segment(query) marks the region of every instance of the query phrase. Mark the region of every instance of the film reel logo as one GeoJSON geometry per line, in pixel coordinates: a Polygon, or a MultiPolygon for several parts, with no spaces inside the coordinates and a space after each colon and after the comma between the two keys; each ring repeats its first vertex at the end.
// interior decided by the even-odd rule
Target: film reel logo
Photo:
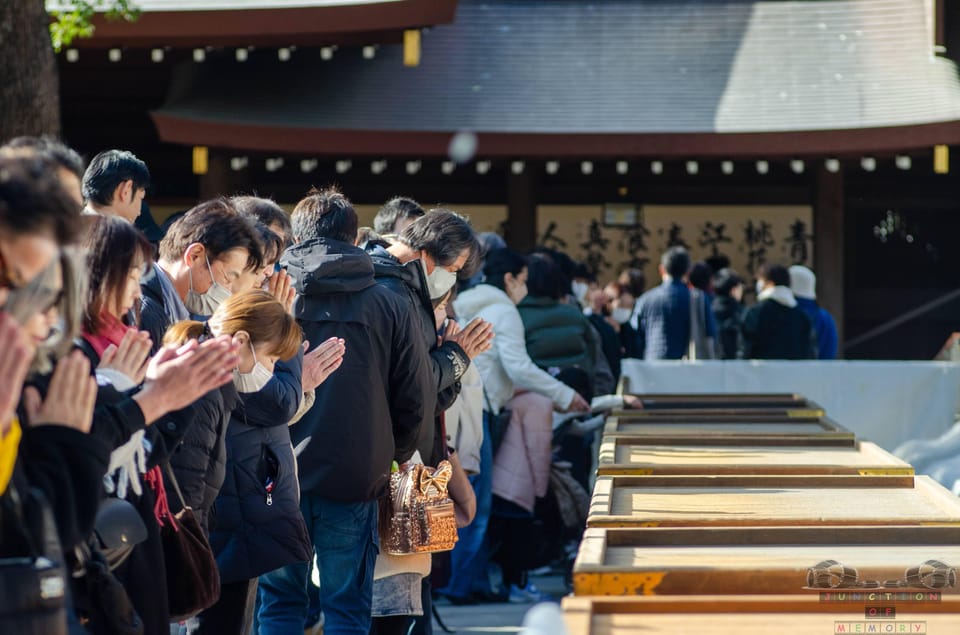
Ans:
{"type": "Polygon", "coordinates": [[[898,589],[917,588],[938,590],[957,586],[957,570],[941,561],[935,560],[928,560],[917,566],[906,569],[903,578],[898,580],[879,580],[861,579],[856,569],[833,560],[825,560],[808,569],[807,574],[807,589],[898,589]]]}

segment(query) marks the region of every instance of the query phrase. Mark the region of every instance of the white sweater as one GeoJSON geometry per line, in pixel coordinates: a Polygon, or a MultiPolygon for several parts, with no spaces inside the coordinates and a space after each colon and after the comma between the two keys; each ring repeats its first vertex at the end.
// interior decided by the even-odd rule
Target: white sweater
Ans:
{"type": "Polygon", "coordinates": [[[479,316],[493,325],[494,334],[493,347],[473,360],[480,372],[490,407],[497,413],[519,388],[545,395],[560,409],[568,408],[576,392],[535,365],[527,353],[524,327],[519,313],[514,303],[505,292],[491,285],[482,284],[461,294],[454,303],[458,318],[465,324],[479,316]]]}

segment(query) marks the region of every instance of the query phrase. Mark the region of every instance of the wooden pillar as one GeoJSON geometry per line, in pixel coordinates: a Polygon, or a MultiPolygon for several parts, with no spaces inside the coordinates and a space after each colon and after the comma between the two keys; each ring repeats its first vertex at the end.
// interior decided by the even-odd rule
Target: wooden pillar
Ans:
{"type": "Polygon", "coordinates": [[[537,207],[540,195],[540,172],[535,164],[528,163],[525,170],[520,174],[507,173],[507,204],[508,210],[506,239],[510,247],[519,251],[528,251],[536,245],[537,239],[537,207]]]}
{"type": "Polygon", "coordinates": [[[821,167],[816,176],[814,211],[814,269],[817,276],[817,299],[819,304],[830,312],[836,321],[839,339],[838,356],[842,356],[845,326],[844,299],[845,265],[844,255],[845,239],[845,216],[844,177],[842,172],[832,173],[821,167]]]}

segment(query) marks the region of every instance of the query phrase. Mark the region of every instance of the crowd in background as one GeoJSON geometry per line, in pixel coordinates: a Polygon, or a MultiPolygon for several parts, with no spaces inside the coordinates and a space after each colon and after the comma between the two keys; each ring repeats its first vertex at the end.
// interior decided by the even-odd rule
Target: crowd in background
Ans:
{"type": "Polygon", "coordinates": [[[757,302],[743,306],[744,280],[728,268],[714,273],[679,248],[667,250],[659,267],[663,283],[646,291],[642,272],[629,269],[604,287],[583,265],[556,251],[515,252],[496,234],[476,234],[467,219],[450,209],[425,210],[412,199],[398,197],[384,204],[371,228],[361,228],[351,202],[336,189],[310,190],[289,214],[271,200],[245,195],[207,200],[158,227],[143,201],[151,180],[147,166],[130,152],[107,150],[85,163],[74,151],[51,139],[19,138],[0,148],[0,583],[0,631],[15,633],[194,633],[288,635],[322,624],[329,635],[431,633],[431,603],[532,602],[547,598],[528,578],[530,570],[554,564],[567,572],[583,526],[597,428],[608,408],[638,406],[635,398],[615,395],[624,359],[829,359],[836,355],[836,327],[816,302],[814,273],[803,267],[766,266],[757,276],[757,302]],[[392,471],[413,462],[434,466],[449,460],[459,542],[448,554],[389,555],[381,549],[383,503],[392,471]],[[180,549],[193,523],[195,519],[200,551],[180,549]],[[210,553],[207,566],[194,556],[210,553]]]}

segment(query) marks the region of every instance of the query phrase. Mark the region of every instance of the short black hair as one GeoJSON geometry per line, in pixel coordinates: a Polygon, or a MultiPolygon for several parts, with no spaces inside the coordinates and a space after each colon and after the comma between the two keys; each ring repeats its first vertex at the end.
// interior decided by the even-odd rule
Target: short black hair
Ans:
{"type": "Polygon", "coordinates": [[[203,202],[188,211],[170,226],[165,236],[160,243],[159,252],[161,259],[173,262],[181,259],[189,246],[194,243],[203,244],[211,261],[233,249],[245,249],[248,253],[247,270],[258,269],[263,265],[262,243],[254,221],[239,214],[227,198],[219,198],[203,202]]]}
{"type": "Polygon", "coordinates": [[[517,276],[527,265],[527,259],[522,255],[510,249],[498,249],[490,252],[486,255],[483,267],[484,282],[505,291],[504,277],[507,273],[517,276]]]}
{"type": "Polygon", "coordinates": [[[439,266],[450,266],[466,251],[467,259],[458,274],[458,278],[465,279],[471,278],[479,267],[480,244],[469,222],[464,216],[447,209],[434,209],[405,228],[398,240],[414,251],[425,251],[439,266]]]}
{"type": "Polygon", "coordinates": [[[57,174],[57,164],[41,153],[30,156],[0,156],[0,232],[8,232],[14,236],[34,234],[50,231],[59,244],[67,244],[76,240],[81,226],[80,210],[76,202],[64,189],[57,174]]]}
{"type": "Polygon", "coordinates": [[[771,265],[766,265],[762,275],[763,279],[771,282],[777,286],[790,286],[790,276],[787,268],[778,264],[771,265]]]}
{"type": "Polygon", "coordinates": [[[687,274],[691,265],[691,260],[689,254],[685,248],[681,246],[676,246],[668,249],[661,257],[661,264],[669,276],[676,280],[680,279],[687,274]]]}
{"type": "Polygon", "coordinates": [[[255,227],[259,235],[262,251],[263,264],[280,261],[279,260],[287,246],[285,239],[276,233],[266,224],[250,217],[254,222],[255,227]]]}
{"type": "Polygon", "coordinates": [[[242,215],[254,218],[268,227],[272,225],[280,225],[283,240],[288,246],[292,241],[292,225],[288,215],[274,200],[255,196],[241,195],[243,196],[235,196],[230,199],[238,212],[242,215]]]}
{"type": "Polygon", "coordinates": [[[688,281],[693,287],[702,291],[709,291],[713,276],[713,270],[706,263],[701,261],[693,264],[687,275],[688,281]]]}
{"type": "Polygon", "coordinates": [[[150,184],[150,173],[145,163],[129,151],[110,149],[97,154],[90,162],[82,178],[82,192],[84,199],[99,205],[110,205],[116,189],[120,184],[131,179],[135,190],[148,188],[150,184]]]}
{"type": "Polygon", "coordinates": [[[715,293],[719,296],[729,296],[734,288],[743,283],[743,279],[732,269],[728,268],[723,268],[713,277],[713,285],[715,293]]]}
{"type": "Polygon", "coordinates": [[[527,284],[528,292],[531,297],[544,297],[559,300],[570,294],[571,284],[570,280],[565,274],[556,260],[546,252],[534,252],[527,257],[528,273],[527,284]]]}
{"type": "Polygon", "coordinates": [[[26,136],[16,137],[5,144],[0,150],[19,150],[23,149],[32,150],[49,158],[59,167],[68,170],[82,180],[84,173],[84,162],[80,155],[74,150],[55,138],[45,135],[40,137],[26,136]]]}
{"type": "Polygon", "coordinates": [[[294,240],[300,242],[323,238],[354,244],[358,233],[358,217],[351,203],[338,189],[332,187],[324,190],[313,188],[307,194],[295,207],[291,217],[294,240]]]}
{"type": "Polygon", "coordinates": [[[379,235],[396,233],[395,229],[397,221],[401,219],[417,219],[425,215],[426,211],[415,200],[405,197],[399,196],[391,199],[382,206],[373,220],[375,230],[379,235]]]}

